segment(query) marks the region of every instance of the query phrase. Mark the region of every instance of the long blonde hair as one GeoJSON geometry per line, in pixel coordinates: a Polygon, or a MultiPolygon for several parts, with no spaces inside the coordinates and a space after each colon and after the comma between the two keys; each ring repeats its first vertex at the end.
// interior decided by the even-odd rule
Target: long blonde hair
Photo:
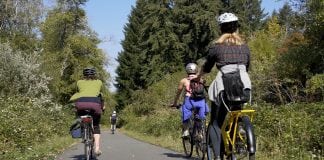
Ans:
{"type": "Polygon", "coordinates": [[[234,33],[225,33],[221,35],[218,39],[214,41],[214,44],[220,44],[235,45],[240,45],[244,44],[244,42],[237,32],[232,32],[234,33]]]}

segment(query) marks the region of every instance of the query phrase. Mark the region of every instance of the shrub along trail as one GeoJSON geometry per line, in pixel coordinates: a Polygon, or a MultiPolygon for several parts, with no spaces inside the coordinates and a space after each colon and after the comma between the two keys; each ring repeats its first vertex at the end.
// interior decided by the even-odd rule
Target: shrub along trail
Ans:
{"type": "MultiPolygon", "coordinates": [[[[101,149],[103,154],[98,157],[99,160],[153,160],[167,160],[186,159],[182,153],[179,153],[159,147],[157,146],[142,142],[126,136],[117,131],[114,135],[107,131],[103,131],[101,139],[101,149]]],[[[79,159],[83,158],[84,147],[83,143],[78,143],[65,151],[65,152],[56,158],[58,160],[79,159]]]]}

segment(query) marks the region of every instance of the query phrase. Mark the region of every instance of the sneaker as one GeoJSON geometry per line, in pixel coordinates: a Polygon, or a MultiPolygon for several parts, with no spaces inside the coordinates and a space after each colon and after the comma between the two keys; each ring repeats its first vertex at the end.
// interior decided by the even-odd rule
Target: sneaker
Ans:
{"type": "Polygon", "coordinates": [[[189,135],[189,130],[185,130],[182,135],[182,137],[188,137],[189,135]]]}

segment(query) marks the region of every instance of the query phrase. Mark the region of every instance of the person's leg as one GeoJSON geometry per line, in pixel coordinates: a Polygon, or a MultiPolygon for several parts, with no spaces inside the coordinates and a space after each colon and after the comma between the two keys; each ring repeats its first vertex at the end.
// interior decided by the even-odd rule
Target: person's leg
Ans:
{"type": "Polygon", "coordinates": [[[95,153],[99,155],[101,154],[100,147],[100,127],[99,122],[100,124],[101,115],[94,115],[93,118],[94,134],[94,139],[95,153]]]}
{"type": "Polygon", "coordinates": [[[94,134],[94,138],[95,148],[95,153],[97,154],[101,154],[100,145],[100,134],[94,134]]]}
{"type": "Polygon", "coordinates": [[[181,136],[188,136],[189,134],[189,122],[190,122],[189,120],[191,116],[192,112],[191,113],[191,108],[192,108],[189,101],[189,97],[185,97],[184,104],[182,106],[182,114],[183,130],[183,135],[181,136]]]}
{"type": "Polygon", "coordinates": [[[222,139],[221,134],[221,132],[218,121],[218,117],[215,116],[219,115],[219,106],[218,106],[214,103],[212,103],[211,108],[211,125],[208,131],[209,131],[211,137],[214,137],[211,140],[212,143],[214,147],[213,148],[216,158],[216,159],[220,159],[221,143],[222,139]]]}
{"type": "Polygon", "coordinates": [[[208,105],[205,100],[206,99],[201,99],[203,100],[196,101],[194,104],[194,105],[199,107],[199,119],[204,120],[205,120],[207,113],[209,112],[208,105]]]}

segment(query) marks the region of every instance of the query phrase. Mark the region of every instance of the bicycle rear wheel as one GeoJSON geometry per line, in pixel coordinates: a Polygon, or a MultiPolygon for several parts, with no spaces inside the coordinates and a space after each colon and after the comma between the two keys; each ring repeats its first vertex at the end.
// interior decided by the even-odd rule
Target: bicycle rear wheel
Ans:
{"type": "Polygon", "coordinates": [[[196,151],[197,155],[199,158],[200,159],[204,160],[206,156],[207,147],[206,142],[206,130],[205,123],[203,120],[202,122],[198,122],[198,129],[196,128],[195,141],[196,151]]]}
{"type": "Polygon", "coordinates": [[[85,133],[85,142],[84,140],[85,146],[85,159],[87,160],[91,160],[94,156],[94,151],[93,147],[94,143],[93,141],[94,141],[91,129],[90,130],[90,126],[87,125],[85,128],[84,135],[85,133]]]}
{"type": "Polygon", "coordinates": [[[255,139],[253,131],[252,125],[248,117],[244,116],[242,117],[241,117],[238,123],[237,129],[235,146],[236,150],[231,153],[233,153],[231,157],[234,157],[231,159],[243,159],[254,160],[255,158],[255,139]]]}

